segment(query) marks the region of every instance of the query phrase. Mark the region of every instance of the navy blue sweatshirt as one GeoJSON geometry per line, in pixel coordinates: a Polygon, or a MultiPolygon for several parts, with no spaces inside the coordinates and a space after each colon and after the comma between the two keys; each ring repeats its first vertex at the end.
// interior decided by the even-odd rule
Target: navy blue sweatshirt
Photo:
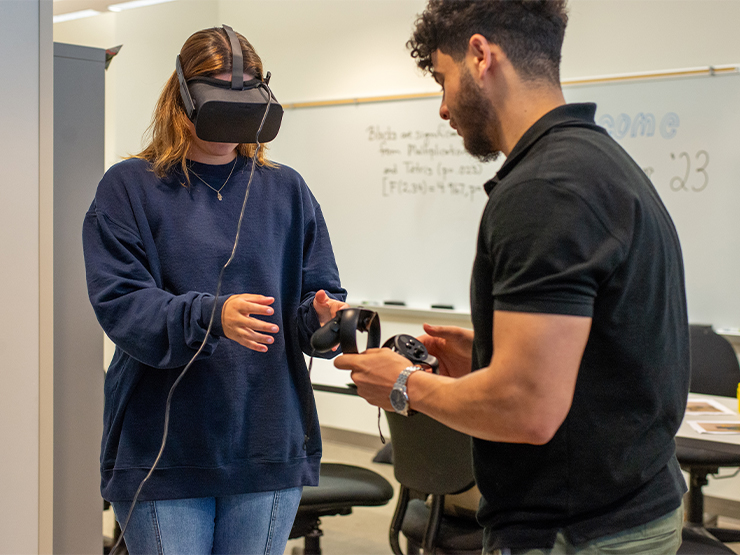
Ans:
{"type": "MultiPolygon", "coordinates": [[[[101,493],[109,502],[130,500],[156,458],[162,439],[166,398],[172,384],[202,344],[215,304],[215,320],[203,351],[176,388],[172,399],[167,446],[156,470],[141,492],[140,500],[212,497],[318,484],[321,442],[313,395],[302,351],[310,354],[309,338],[320,325],[312,304],[316,292],[324,288],[333,298],[344,300],[346,292],[342,289],[326,226],[319,205],[300,176],[289,167],[256,167],[235,257],[224,274],[220,297],[214,297],[220,270],[231,255],[252,161],[240,157],[219,201],[215,192],[192,175],[189,188],[181,171],[159,180],[144,159],[129,159],[111,167],[101,181],[83,225],[83,242],[89,295],[98,320],[117,348],[105,379],[104,431],[101,455],[101,493]],[[230,294],[252,293],[275,297],[273,316],[263,318],[280,327],[266,353],[255,352],[223,336],[221,308],[230,294]]],[[[191,162],[191,170],[218,189],[229,174],[233,164],[215,166],[191,162]]]]}

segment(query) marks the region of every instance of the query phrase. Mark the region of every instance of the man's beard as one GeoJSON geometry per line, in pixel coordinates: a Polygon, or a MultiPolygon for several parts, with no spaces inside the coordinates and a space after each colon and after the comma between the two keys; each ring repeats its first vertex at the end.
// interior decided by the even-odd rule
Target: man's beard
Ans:
{"type": "Polygon", "coordinates": [[[494,130],[496,135],[500,135],[500,123],[488,100],[480,91],[466,68],[461,68],[462,77],[460,81],[459,98],[453,119],[461,133],[466,150],[482,162],[488,162],[496,160],[502,152],[499,148],[486,132],[490,129],[494,130]]]}

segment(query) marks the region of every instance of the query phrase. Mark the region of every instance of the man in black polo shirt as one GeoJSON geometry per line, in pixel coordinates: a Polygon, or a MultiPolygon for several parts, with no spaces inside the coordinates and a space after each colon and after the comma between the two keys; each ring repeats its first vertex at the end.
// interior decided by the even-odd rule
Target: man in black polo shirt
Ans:
{"type": "Polygon", "coordinates": [[[386,349],[337,358],[336,367],[350,369],[360,395],[378,406],[403,413],[413,408],[473,436],[475,475],[483,497],[477,517],[485,527],[484,553],[542,551],[549,553],[674,553],[680,543],[684,482],[675,455],[674,437],[684,413],[689,381],[689,342],[682,259],[675,228],[653,185],[632,159],[594,122],[595,104],[565,104],[559,82],[560,53],[567,19],[564,0],[430,0],[408,44],[421,69],[431,72],[444,91],[440,114],[463,138],[468,151],[486,161],[503,152],[508,158],[496,176],[484,186],[490,198],[482,216],[471,285],[473,333],[462,328],[425,326],[424,344],[441,360],[441,376],[415,371],[404,359],[386,349]]]}

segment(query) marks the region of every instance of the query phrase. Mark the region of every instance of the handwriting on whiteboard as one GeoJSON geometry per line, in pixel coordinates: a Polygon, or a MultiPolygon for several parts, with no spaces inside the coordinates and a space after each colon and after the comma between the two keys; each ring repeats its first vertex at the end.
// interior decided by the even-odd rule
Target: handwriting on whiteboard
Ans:
{"type": "Polygon", "coordinates": [[[441,123],[431,130],[411,129],[396,129],[390,126],[371,125],[364,130],[367,140],[373,145],[380,157],[381,165],[379,176],[380,188],[380,196],[385,197],[416,195],[443,197],[450,199],[466,199],[474,202],[485,197],[482,185],[496,170],[489,170],[484,177],[484,166],[466,152],[461,139],[446,123],[441,123]]]}
{"type": "MultiPolygon", "coordinates": [[[[379,179],[381,197],[418,195],[465,199],[475,202],[484,197],[482,185],[494,172],[483,165],[467,154],[457,133],[445,123],[441,123],[432,130],[405,130],[387,126],[371,125],[365,129],[366,138],[376,149],[381,161],[379,179]]],[[[638,112],[634,114],[621,113],[617,114],[604,113],[597,116],[597,123],[629,151],[631,141],[654,140],[674,145],[653,161],[642,161],[643,170],[660,190],[673,193],[699,193],[707,189],[710,183],[709,152],[703,149],[692,152],[684,151],[676,142],[681,140],[679,115],[672,111],[658,116],[648,112],[638,112]]]]}

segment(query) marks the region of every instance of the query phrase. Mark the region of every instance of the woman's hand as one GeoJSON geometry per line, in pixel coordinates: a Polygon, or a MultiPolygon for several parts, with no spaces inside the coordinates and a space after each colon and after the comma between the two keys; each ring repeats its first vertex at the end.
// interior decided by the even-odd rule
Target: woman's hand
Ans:
{"type": "Polygon", "coordinates": [[[253,315],[271,316],[275,311],[270,305],[274,302],[274,298],[253,294],[239,294],[230,296],[226,301],[222,310],[222,325],[225,336],[250,349],[260,352],[266,352],[268,349],[267,345],[272,344],[275,339],[268,333],[276,333],[280,330],[277,325],[253,317],[253,315]]]}
{"type": "Polygon", "coordinates": [[[473,330],[452,326],[434,326],[424,323],[424,330],[426,334],[418,338],[425,346],[429,353],[437,358],[439,362],[439,374],[456,378],[470,373],[472,365],[473,330]]]}
{"type": "Polygon", "coordinates": [[[330,298],[324,290],[319,290],[314,297],[313,305],[318,317],[321,326],[322,326],[335,317],[338,311],[350,307],[347,303],[330,298]]]}

